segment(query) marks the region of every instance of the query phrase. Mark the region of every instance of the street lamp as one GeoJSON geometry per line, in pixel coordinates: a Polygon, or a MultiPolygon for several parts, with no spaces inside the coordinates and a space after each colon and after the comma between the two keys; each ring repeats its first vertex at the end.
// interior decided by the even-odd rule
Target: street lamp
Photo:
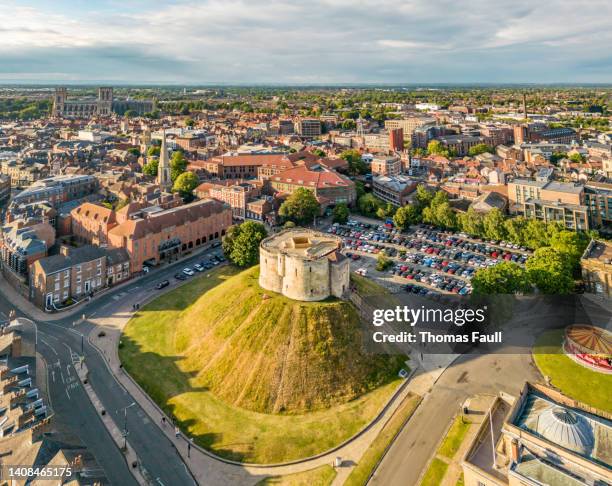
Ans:
{"type": "MultiPolygon", "coordinates": [[[[136,404],[137,403],[133,402],[131,404],[127,406],[122,409],[124,411],[124,432],[123,430],[124,442],[123,449],[127,451],[127,436],[128,432],[127,427],[127,410],[132,407],[136,405],[136,404]]],[[[118,413],[121,409],[120,409],[116,411],[118,413]]]]}

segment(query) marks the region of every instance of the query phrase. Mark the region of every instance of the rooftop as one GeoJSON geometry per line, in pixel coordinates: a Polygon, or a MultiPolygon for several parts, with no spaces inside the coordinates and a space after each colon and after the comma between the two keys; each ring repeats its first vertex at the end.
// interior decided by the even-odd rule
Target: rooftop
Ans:
{"type": "Polygon", "coordinates": [[[275,250],[287,255],[299,257],[312,260],[324,257],[334,252],[341,247],[342,243],[338,237],[316,231],[300,228],[286,230],[262,240],[261,246],[270,252],[275,250]]]}
{"type": "Polygon", "coordinates": [[[612,245],[607,242],[603,241],[596,240],[592,240],[582,257],[583,260],[595,260],[603,263],[610,264],[612,261],[612,245]]]}

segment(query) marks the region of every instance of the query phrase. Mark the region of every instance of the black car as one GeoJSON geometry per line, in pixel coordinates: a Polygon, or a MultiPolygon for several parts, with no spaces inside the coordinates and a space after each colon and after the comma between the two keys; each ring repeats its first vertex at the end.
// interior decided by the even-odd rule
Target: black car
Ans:
{"type": "Polygon", "coordinates": [[[178,273],[174,275],[174,278],[178,280],[186,280],[187,277],[181,273],[178,273]]]}
{"type": "Polygon", "coordinates": [[[164,288],[168,286],[170,284],[168,280],[164,280],[156,284],[155,288],[159,290],[164,288]]]}

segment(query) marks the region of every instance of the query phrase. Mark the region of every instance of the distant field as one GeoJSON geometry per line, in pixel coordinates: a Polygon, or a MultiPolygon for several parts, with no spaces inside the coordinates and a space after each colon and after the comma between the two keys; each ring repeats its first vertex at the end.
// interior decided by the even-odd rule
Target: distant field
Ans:
{"type": "Polygon", "coordinates": [[[539,338],[533,350],[534,359],[541,373],[545,376],[549,376],[553,385],[558,388],[566,395],[612,414],[612,375],[595,372],[576,363],[562,352],[561,348],[563,337],[563,330],[556,330],[544,333],[539,338]]]}
{"type": "Polygon", "coordinates": [[[317,303],[296,302],[279,295],[262,291],[257,282],[258,268],[242,272],[230,267],[224,267],[207,273],[145,306],[128,324],[123,335],[120,357],[126,369],[161,407],[178,421],[181,428],[199,444],[224,457],[247,462],[267,463],[287,461],[325,451],[356,433],[375,417],[401,381],[395,375],[404,362],[400,357],[369,356],[362,352],[357,313],[349,303],[333,300],[317,303]]]}

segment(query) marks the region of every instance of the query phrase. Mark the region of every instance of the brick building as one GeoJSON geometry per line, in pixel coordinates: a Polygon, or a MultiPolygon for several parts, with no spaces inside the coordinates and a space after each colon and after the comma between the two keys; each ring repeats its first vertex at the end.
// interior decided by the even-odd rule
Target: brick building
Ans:
{"type": "Polygon", "coordinates": [[[71,221],[72,233],[79,242],[86,242],[96,245],[106,245],[108,232],[118,223],[115,216],[115,211],[106,207],[90,203],[84,203],[71,211],[71,221]]]}

